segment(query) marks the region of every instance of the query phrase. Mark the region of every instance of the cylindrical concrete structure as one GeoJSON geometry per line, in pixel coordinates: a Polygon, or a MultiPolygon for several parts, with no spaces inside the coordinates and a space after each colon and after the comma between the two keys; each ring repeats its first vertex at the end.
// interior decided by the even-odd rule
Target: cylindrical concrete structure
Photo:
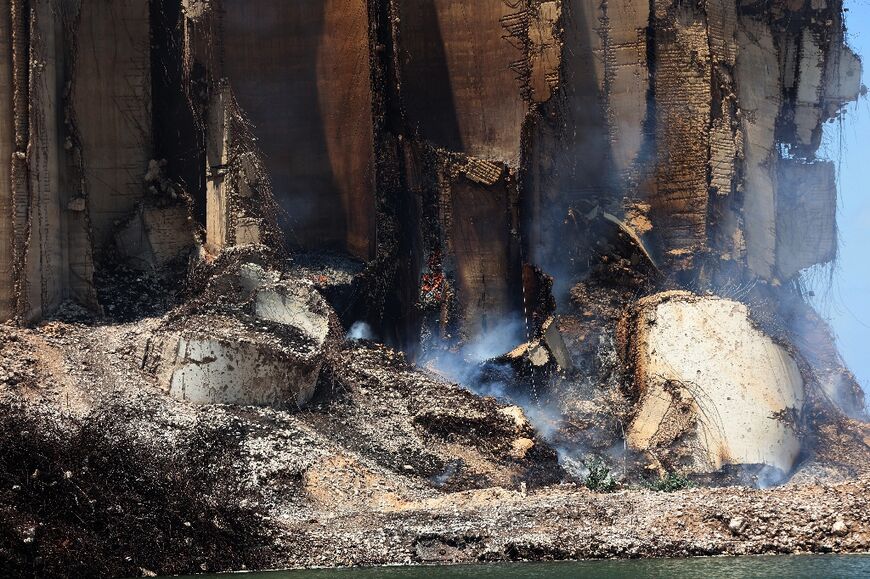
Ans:
{"type": "Polygon", "coordinates": [[[10,4],[0,5],[0,320],[10,319],[14,314],[14,269],[13,240],[14,230],[13,223],[12,162],[15,146],[13,68],[13,55],[12,16],[10,4]]]}

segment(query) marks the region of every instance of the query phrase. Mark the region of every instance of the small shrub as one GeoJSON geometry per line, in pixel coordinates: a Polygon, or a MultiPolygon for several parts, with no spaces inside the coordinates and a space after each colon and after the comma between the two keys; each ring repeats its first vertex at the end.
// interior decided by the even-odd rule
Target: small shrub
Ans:
{"type": "Polygon", "coordinates": [[[614,491],[617,485],[608,466],[601,458],[596,456],[584,461],[584,465],[588,471],[584,483],[587,488],[596,492],[610,492],[614,491]]]}
{"type": "Polygon", "coordinates": [[[656,491],[663,492],[672,492],[693,487],[694,485],[687,477],[678,473],[670,472],[659,479],[650,483],[649,488],[656,491]]]}

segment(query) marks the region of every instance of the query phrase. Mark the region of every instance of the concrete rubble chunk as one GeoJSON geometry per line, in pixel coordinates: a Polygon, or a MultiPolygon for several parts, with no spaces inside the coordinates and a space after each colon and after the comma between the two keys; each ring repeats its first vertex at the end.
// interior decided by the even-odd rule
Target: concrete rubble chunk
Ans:
{"type": "MultiPolygon", "coordinates": [[[[240,338],[230,323],[221,329],[213,327],[205,331],[186,330],[169,339],[168,349],[175,354],[170,355],[164,373],[169,394],[196,404],[222,404],[292,406],[303,406],[313,395],[322,362],[316,351],[289,351],[279,343],[275,344],[257,338],[240,338]]],[[[209,326],[217,321],[210,318],[209,326]]]]}
{"type": "Polygon", "coordinates": [[[167,322],[149,340],[143,365],[152,371],[169,394],[196,404],[233,404],[301,407],[310,400],[315,390],[328,346],[337,338],[331,332],[333,311],[311,284],[303,280],[282,280],[280,274],[252,263],[244,263],[233,273],[221,274],[224,281],[213,287],[224,288],[234,285],[241,291],[235,294],[235,311],[188,316],[181,321],[167,322]]]}
{"type": "Polygon", "coordinates": [[[255,300],[254,308],[255,314],[258,318],[286,325],[292,326],[301,330],[320,347],[325,343],[329,333],[329,317],[327,312],[329,307],[319,293],[308,286],[300,284],[279,286],[258,291],[255,300]]]}
{"type": "Polygon", "coordinates": [[[550,317],[542,326],[542,340],[560,368],[564,370],[568,370],[572,368],[573,364],[570,353],[567,348],[558,326],[558,323],[554,317],[550,317]]]}
{"type": "Polygon", "coordinates": [[[797,423],[805,401],[804,383],[797,364],[788,351],[754,326],[745,305],[718,297],[704,297],[684,292],[669,292],[642,299],[637,306],[633,356],[639,401],[627,434],[628,443],[636,450],[645,451],[668,467],[698,473],[713,472],[725,465],[767,465],[785,473],[790,472],[801,449],[797,423]]]}
{"type": "Polygon", "coordinates": [[[862,91],[862,64],[860,58],[848,46],[841,44],[832,44],[826,61],[825,74],[824,97],[830,104],[837,108],[848,102],[857,100],[862,91]]]}

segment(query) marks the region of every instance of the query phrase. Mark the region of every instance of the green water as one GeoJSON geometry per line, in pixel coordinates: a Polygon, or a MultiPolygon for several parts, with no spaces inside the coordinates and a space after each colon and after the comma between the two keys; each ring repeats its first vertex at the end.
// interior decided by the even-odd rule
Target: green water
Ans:
{"type": "Polygon", "coordinates": [[[474,578],[497,579],[565,579],[575,578],[632,579],[638,578],[665,579],[680,577],[711,579],[776,578],[816,579],[829,578],[870,578],[870,555],[828,556],[790,556],[674,559],[656,559],[546,563],[501,564],[445,567],[395,567],[360,569],[293,571],[242,574],[239,578],[250,579],[455,579],[474,578]]]}

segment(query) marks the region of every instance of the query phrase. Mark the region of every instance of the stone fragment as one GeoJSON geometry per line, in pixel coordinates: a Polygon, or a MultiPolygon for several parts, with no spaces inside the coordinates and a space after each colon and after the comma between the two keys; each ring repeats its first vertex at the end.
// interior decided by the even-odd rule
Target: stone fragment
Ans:
{"type": "Polygon", "coordinates": [[[744,529],[746,524],[745,520],[741,517],[733,517],[729,522],[728,528],[731,533],[735,535],[739,535],[744,529]]]}
{"type": "Polygon", "coordinates": [[[532,439],[523,437],[516,439],[512,442],[512,449],[511,454],[514,458],[521,459],[525,458],[526,454],[533,448],[535,443],[532,439]]]}
{"type": "Polygon", "coordinates": [[[239,338],[233,330],[221,331],[183,332],[174,340],[175,357],[172,361],[168,392],[174,396],[198,404],[285,405],[303,406],[313,395],[322,362],[316,350],[289,351],[265,340],[239,338]]]}
{"type": "Polygon", "coordinates": [[[833,535],[840,536],[844,536],[848,534],[849,530],[846,524],[843,520],[839,519],[832,525],[831,532],[833,535]]]}

